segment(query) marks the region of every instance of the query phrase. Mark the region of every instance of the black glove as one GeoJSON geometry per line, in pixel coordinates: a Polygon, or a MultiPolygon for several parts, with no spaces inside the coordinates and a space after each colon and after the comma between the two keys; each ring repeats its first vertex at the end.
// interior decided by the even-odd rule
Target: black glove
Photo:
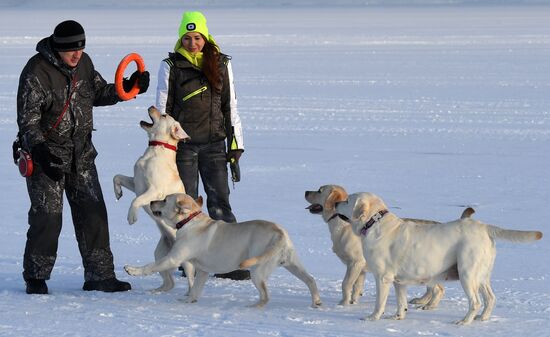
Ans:
{"type": "Polygon", "coordinates": [[[237,150],[229,150],[227,154],[227,160],[228,162],[232,162],[232,160],[234,160],[238,162],[241,156],[244,151],[240,149],[235,149],[237,150]]]}
{"type": "Polygon", "coordinates": [[[235,161],[230,161],[230,164],[231,178],[234,183],[237,182],[239,182],[241,178],[240,168],[239,164],[237,160],[233,160],[235,161]]]}
{"type": "Polygon", "coordinates": [[[143,74],[136,70],[130,77],[129,79],[125,78],[123,80],[123,87],[124,91],[129,92],[130,92],[137,80],[138,87],[140,88],[139,93],[140,94],[145,93],[147,90],[149,86],[150,79],[150,75],[148,71],[144,71],[143,74]]]}
{"type": "Polygon", "coordinates": [[[13,142],[12,147],[12,152],[15,165],[16,164],[17,164],[19,157],[19,150],[21,147],[21,145],[19,141],[17,140],[13,142]]]}
{"type": "Polygon", "coordinates": [[[55,181],[59,181],[63,176],[63,171],[58,167],[52,166],[53,163],[58,165],[62,164],[62,159],[52,154],[49,148],[45,142],[33,146],[32,151],[31,150],[33,161],[41,167],[43,172],[51,179],[55,181]]]}

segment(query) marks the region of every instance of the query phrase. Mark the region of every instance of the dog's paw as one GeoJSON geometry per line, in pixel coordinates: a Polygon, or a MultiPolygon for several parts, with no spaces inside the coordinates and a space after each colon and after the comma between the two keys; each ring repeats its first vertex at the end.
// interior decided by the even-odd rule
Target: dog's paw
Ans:
{"type": "Polygon", "coordinates": [[[419,298],[414,298],[409,301],[410,304],[418,305],[420,307],[428,303],[428,299],[421,297],[419,298]]]}
{"type": "Polygon", "coordinates": [[[120,186],[115,186],[114,192],[115,194],[116,200],[120,200],[120,199],[123,195],[122,188],[121,190],[120,186]]]}
{"type": "Polygon", "coordinates": [[[417,309],[426,310],[433,310],[437,308],[437,305],[434,305],[429,303],[425,305],[421,305],[416,307],[417,309]]]}
{"type": "Polygon", "coordinates": [[[351,304],[351,300],[347,299],[343,299],[337,304],[340,306],[346,306],[350,304],[351,304]]]}
{"type": "Polygon", "coordinates": [[[455,321],[454,323],[457,325],[467,325],[471,323],[471,319],[470,321],[463,319],[464,320],[455,321]]]}
{"type": "Polygon", "coordinates": [[[381,315],[377,314],[372,314],[363,318],[361,318],[361,320],[366,321],[375,321],[380,319],[381,315]]]}
{"type": "Polygon", "coordinates": [[[477,320],[481,321],[485,321],[489,320],[490,316],[490,315],[485,314],[487,315],[476,315],[474,319],[477,320]]]}
{"type": "Polygon", "coordinates": [[[392,316],[391,315],[390,319],[397,320],[401,320],[405,319],[405,314],[396,314],[392,316]]]}
{"type": "Polygon", "coordinates": [[[137,214],[138,212],[132,208],[131,208],[128,213],[127,219],[129,224],[131,225],[137,222],[137,214]]]}
{"type": "Polygon", "coordinates": [[[113,179],[113,183],[114,193],[117,200],[118,200],[122,197],[122,193],[123,194],[121,185],[117,174],[113,179]]]}
{"type": "Polygon", "coordinates": [[[142,268],[129,266],[130,265],[126,265],[125,267],[124,265],[124,270],[130,275],[134,276],[138,276],[143,275],[142,268]]]}
{"type": "Polygon", "coordinates": [[[264,307],[267,302],[263,301],[259,301],[259,302],[249,305],[246,306],[250,308],[260,309],[264,307]]]}
{"type": "Polygon", "coordinates": [[[166,285],[164,284],[161,286],[152,290],[151,291],[151,292],[156,294],[157,293],[162,293],[167,292],[174,288],[173,282],[172,285],[166,285]]]}

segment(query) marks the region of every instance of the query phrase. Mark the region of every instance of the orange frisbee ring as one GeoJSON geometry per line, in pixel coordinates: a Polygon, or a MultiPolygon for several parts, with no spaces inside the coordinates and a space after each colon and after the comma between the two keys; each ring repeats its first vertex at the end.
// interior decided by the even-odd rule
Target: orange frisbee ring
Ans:
{"type": "Polygon", "coordinates": [[[142,74],[145,70],[145,66],[144,62],[142,58],[139,54],[135,53],[130,53],[122,59],[117,68],[115,75],[115,88],[118,95],[123,101],[129,100],[133,98],[139,93],[140,89],[137,82],[133,85],[132,89],[128,92],[124,91],[123,82],[124,73],[127,67],[131,62],[135,62],[137,65],[137,70],[142,74]]]}

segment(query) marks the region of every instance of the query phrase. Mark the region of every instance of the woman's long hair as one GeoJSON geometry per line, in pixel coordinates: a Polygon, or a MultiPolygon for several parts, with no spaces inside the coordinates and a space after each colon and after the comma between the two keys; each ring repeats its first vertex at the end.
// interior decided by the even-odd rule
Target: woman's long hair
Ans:
{"type": "Polygon", "coordinates": [[[217,47],[205,39],[205,44],[202,50],[203,54],[203,58],[202,69],[210,84],[217,92],[220,92],[222,87],[222,80],[220,75],[219,62],[220,54],[217,47]]]}

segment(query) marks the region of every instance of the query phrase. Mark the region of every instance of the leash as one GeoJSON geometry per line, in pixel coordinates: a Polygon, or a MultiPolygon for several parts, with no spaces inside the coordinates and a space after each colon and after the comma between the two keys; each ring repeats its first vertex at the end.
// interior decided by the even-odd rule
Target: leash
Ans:
{"type": "Polygon", "coordinates": [[[172,145],[164,142],[156,141],[149,141],[148,145],[151,146],[162,146],[168,149],[175,151],[177,151],[177,146],[172,145]]]}
{"type": "Polygon", "coordinates": [[[48,138],[48,136],[53,130],[57,128],[57,127],[61,121],[64,115],[68,109],[71,99],[75,91],[77,82],[76,79],[76,72],[72,75],[71,84],[69,91],[68,99],[66,101],[61,114],[60,115],[57,120],[52,127],[43,137],[48,138]]]}
{"type": "Polygon", "coordinates": [[[176,224],[176,228],[177,230],[181,229],[181,228],[195,217],[201,213],[202,213],[201,211],[197,211],[197,212],[192,213],[189,217],[181,221],[176,224]]]}

